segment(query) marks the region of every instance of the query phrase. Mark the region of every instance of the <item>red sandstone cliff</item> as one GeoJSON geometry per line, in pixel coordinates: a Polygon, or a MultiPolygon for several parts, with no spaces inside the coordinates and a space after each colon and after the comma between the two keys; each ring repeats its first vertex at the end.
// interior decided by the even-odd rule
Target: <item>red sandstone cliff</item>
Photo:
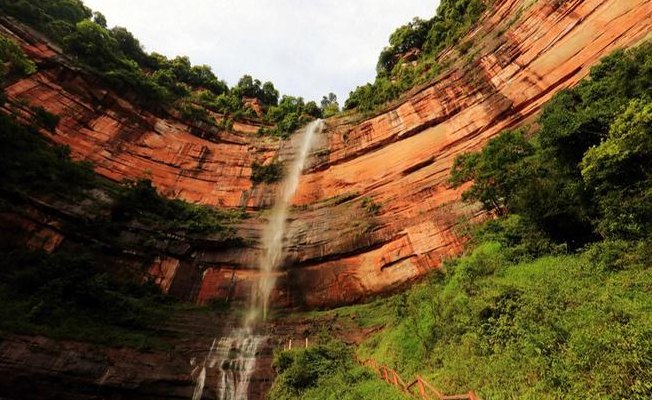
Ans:
{"type": "MultiPolygon", "coordinates": [[[[446,183],[454,156],[477,148],[502,130],[527,123],[556,92],[579,82],[599,59],[617,48],[632,46],[651,36],[652,0],[541,0],[532,5],[523,0],[498,0],[464,41],[473,42],[472,62],[462,62],[451,48],[440,56],[451,61],[451,67],[434,82],[415,89],[374,117],[366,118],[354,114],[331,119],[312,158],[311,169],[303,177],[290,222],[288,252],[275,296],[277,305],[329,306],[357,301],[369,295],[393,290],[440,266],[441,260],[459,252],[464,241],[455,229],[466,220],[481,217],[478,208],[461,203],[459,190],[451,190],[446,183]],[[378,213],[366,206],[371,202],[380,206],[378,213]]],[[[75,157],[94,162],[98,173],[115,180],[149,176],[163,193],[193,201],[229,207],[247,206],[251,211],[269,206],[275,187],[250,183],[252,160],[291,156],[292,145],[254,136],[257,125],[236,122],[233,132],[215,134],[202,127],[188,125],[173,117],[160,117],[141,111],[84,72],[69,67],[57,52],[37,37],[5,24],[5,30],[18,38],[27,52],[39,64],[39,72],[6,88],[10,98],[25,100],[62,116],[60,127],[49,138],[56,143],[69,145],[75,157]]],[[[250,247],[227,249],[193,244],[187,251],[158,258],[149,270],[171,294],[201,302],[228,294],[235,270],[235,295],[246,295],[255,272],[260,228],[264,222],[264,214],[243,224],[241,234],[254,240],[250,247]]]]}

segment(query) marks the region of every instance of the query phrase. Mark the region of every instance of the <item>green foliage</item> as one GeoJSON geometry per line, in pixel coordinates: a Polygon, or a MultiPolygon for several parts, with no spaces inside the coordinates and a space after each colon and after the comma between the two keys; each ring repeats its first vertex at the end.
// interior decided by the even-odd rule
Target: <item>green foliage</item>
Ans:
{"type": "Polygon", "coordinates": [[[313,101],[307,102],[304,108],[304,112],[314,118],[322,118],[323,114],[323,112],[321,108],[313,101]]]}
{"type": "Polygon", "coordinates": [[[283,176],[283,166],[280,162],[275,162],[265,165],[262,164],[255,160],[252,164],[252,174],[251,178],[252,182],[257,183],[272,183],[277,182],[281,180],[283,176]]]}
{"type": "Polygon", "coordinates": [[[337,100],[337,96],[333,93],[329,93],[328,96],[323,96],[321,103],[321,114],[326,118],[336,115],[340,111],[339,104],[337,100]]]}
{"type": "Polygon", "coordinates": [[[0,329],[21,333],[42,334],[57,338],[68,338],[112,345],[124,345],[142,348],[165,346],[155,338],[156,334],[151,328],[164,319],[167,305],[155,284],[142,284],[140,275],[119,281],[102,265],[106,265],[98,253],[83,249],[67,250],[49,254],[29,250],[3,242],[0,255],[3,261],[0,267],[0,329]]]}
{"type": "Polygon", "coordinates": [[[542,257],[529,262],[511,263],[512,251],[495,242],[484,242],[469,255],[447,264],[447,275],[435,275],[427,282],[412,289],[406,294],[393,300],[397,316],[385,322],[390,326],[364,345],[360,352],[399,369],[403,375],[420,373],[447,393],[461,393],[473,389],[484,399],[517,398],[530,399],[583,398],[648,398],[652,393],[652,353],[652,320],[648,309],[652,299],[648,290],[652,277],[648,267],[650,259],[642,249],[646,246],[605,243],[597,245],[579,255],[542,257]]]}
{"type": "Polygon", "coordinates": [[[419,18],[415,18],[409,23],[400,27],[390,35],[389,42],[389,46],[384,49],[380,54],[377,67],[377,71],[379,75],[390,75],[401,55],[413,49],[422,49],[425,43],[428,38],[428,34],[432,26],[433,20],[424,20],[419,18]]]}
{"type": "Polygon", "coordinates": [[[38,106],[33,108],[35,122],[37,125],[51,132],[54,132],[60,121],[60,117],[47,111],[42,107],[38,106]]]}
{"type": "MultiPolygon", "coordinates": [[[[162,111],[173,105],[179,107],[184,118],[194,121],[203,120],[210,123],[201,107],[226,115],[229,119],[248,118],[257,118],[256,113],[246,105],[243,99],[254,98],[261,100],[266,119],[277,125],[267,133],[281,137],[286,137],[312,118],[320,117],[321,113],[314,102],[303,105],[303,99],[290,97],[285,104],[279,105],[279,92],[271,82],[262,83],[248,75],[243,76],[235,87],[230,89],[224,81],[218,79],[208,65],[192,65],[188,57],[179,56],[171,60],[158,53],[147,54],[138,40],[126,29],[121,27],[107,28],[106,19],[102,14],[92,12],[77,0],[41,0],[35,3],[22,0],[0,0],[0,10],[42,31],[61,44],[67,53],[76,58],[78,62],[102,76],[108,85],[120,94],[138,102],[142,106],[154,111],[162,111]]],[[[4,42],[0,37],[0,60],[3,55],[4,42]]],[[[23,65],[16,64],[17,69],[23,65]]]]}
{"type": "Polygon", "coordinates": [[[317,113],[315,109],[316,105],[313,101],[308,110],[303,98],[284,95],[278,105],[270,107],[267,112],[265,118],[267,122],[276,124],[275,128],[261,131],[261,133],[284,138],[288,137],[303,125],[311,120],[315,117],[313,114],[317,113]]]}
{"type": "Polygon", "coordinates": [[[75,29],[72,33],[66,36],[63,41],[65,47],[68,52],[78,57],[89,65],[98,68],[107,70],[118,66],[119,62],[117,51],[118,45],[107,29],[90,20],[82,20],[76,24],[75,29]]]}
{"type": "Polygon", "coordinates": [[[242,213],[235,211],[228,211],[201,205],[196,205],[175,199],[171,200],[160,196],[150,180],[145,179],[134,182],[127,182],[126,187],[115,202],[111,211],[111,217],[114,222],[122,222],[135,221],[164,231],[191,234],[213,234],[218,233],[222,235],[224,239],[235,239],[235,232],[230,225],[243,217],[242,213]]]}
{"type": "Polygon", "coordinates": [[[473,180],[474,184],[469,190],[465,192],[463,198],[481,202],[486,209],[493,211],[500,215],[504,214],[507,206],[512,204],[511,194],[523,185],[524,178],[522,174],[526,173],[518,162],[534,153],[534,148],[525,138],[521,132],[506,132],[489,142],[482,152],[465,154],[456,159],[452,168],[450,181],[454,186],[458,186],[465,182],[473,180]]]}
{"type": "Polygon", "coordinates": [[[38,134],[35,129],[23,126],[7,116],[0,115],[0,167],[3,173],[2,191],[8,191],[49,193],[73,196],[80,194],[82,190],[92,187],[96,182],[93,171],[89,164],[71,161],[69,157],[70,151],[67,147],[50,147],[38,134]]]}
{"type": "Polygon", "coordinates": [[[278,90],[276,90],[272,82],[265,82],[263,85],[260,80],[256,79],[255,80],[249,75],[244,75],[233,89],[236,94],[241,97],[256,98],[260,100],[265,106],[275,106],[278,104],[279,94],[278,90]]]}
{"type": "Polygon", "coordinates": [[[80,0],[41,0],[37,1],[19,0],[0,0],[0,9],[6,14],[14,17],[31,25],[52,36],[55,41],[61,41],[66,33],[72,32],[76,24],[81,21],[92,17],[92,11],[84,6],[80,0]]]}
{"type": "Polygon", "coordinates": [[[362,201],[362,207],[369,215],[374,216],[378,215],[381,209],[381,205],[375,202],[373,198],[369,197],[365,197],[362,201]]]}
{"type": "MultiPolygon", "coordinates": [[[[144,270],[111,268],[111,251],[121,252],[127,249],[121,233],[137,228],[149,230],[152,238],[168,233],[218,235],[221,240],[236,240],[233,224],[244,216],[239,211],[228,211],[162,198],[149,181],[140,181],[119,186],[98,179],[89,164],[70,160],[69,148],[52,146],[39,136],[35,127],[27,127],[7,116],[0,114],[0,167],[4,173],[0,190],[0,208],[20,215],[25,212],[25,204],[35,197],[41,205],[53,204],[64,210],[72,205],[84,208],[85,217],[66,216],[63,231],[72,233],[56,253],[50,254],[25,249],[21,230],[6,229],[0,235],[0,330],[88,341],[120,346],[124,345],[142,348],[166,346],[155,337],[159,334],[153,330],[170,312],[168,303],[152,284],[142,282],[144,270]],[[102,191],[104,200],[98,201],[91,192],[102,191]],[[77,245],[78,239],[85,244],[77,245]]],[[[138,251],[149,252],[152,247],[142,246],[138,251]]]]}
{"type": "Polygon", "coordinates": [[[182,119],[191,122],[200,122],[202,121],[215,123],[214,119],[210,117],[208,111],[203,107],[197,106],[191,103],[184,102],[180,105],[179,110],[180,115],[182,119]]]}
{"type": "Polygon", "coordinates": [[[597,146],[591,148],[585,153],[581,166],[581,173],[587,186],[594,188],[599,217],[597,227],[598,232],[604,237],[633,239],[652,235],[652,101],[637,99],[632,101],[624,112],[620,114],[611,126],[608,136],[597,146]]]}
{"type": "Polygon", "coordinates": [[[455,160],[450,179],[455,187],[472,180],[473,184],[464,196],[468,200],[481,202],[485,209],[501,217],[483,224],[473,235],[474,250],[463,257],[445,263],[446,273],[434,275],[426,282],[387,303],[395,312],[386,329],[364,345],[360,351],[407,374],[421,373],[447,393],[462,393],[474,388],[482,398],[556,399],[565,398],[643,399],[652,397],[652,320],[650,312],[652,276],[649,243],[652,233],[652,180],[652,106],[649,95],[652,84],[652,45],[646,44],[634,50],[614,53],[591,71],[591,79],[557,96],[547,105],[539,121],[539,134],[529,140],[520,132],[506,132],[489,142],[483,151],[464,155],[455,160]],[[604,240],[591,235],[595,230],[604,240]]]}
{"type": "MultiPolygon", "coordinates": [[[[413,87],[414,81],[412,80],[413,76],[409,74],[409,77],[404,79],[396,80],[383,76],[378,76],[373,84],[369,83],[365,85],[357,87],[354,91],[349,94],[349,98],[346,100],[344,108],[346,110],[355,108],[361,111],[371,111],[388,102],[397,98],[400,94],[413,87]]],[[[411,70],[411,67],[406,68],[411,70]]]]}
{"type": "Polygon", "coordinates": [[[32,61],[28,59],[18,44],[12,40],[0,34],[0,84],[8,76],[15,75],[22,76],[29,75],[36,72],[36,66],[32,61]]]}
{"type": "MultiPolygon", "coordinates": [[[[0,116],[0,167],[3,171],[3,183],[0,188],[1,197],[10,196],[15,193],[34,195],[42,197],[80,198],[90,189],[102,186],[89,163],[70,161],[70,150],[66,147],[54,147],[45,142],[33,128],[26,127],[6,116],[0,116]]],[[[134,221],[160,231],[193,234],[219,234],[224,240],[235,239],[232,224],[243,217],[242,213],[186,203],[180,200],[169,200],[159,195],[149,179],[135,182],[128,182],[121,186],[111,188],[113,196],[111,215],[108,220],[101,218],[95,223],[108,228],[134,221]]],[[[93,232],[98,236],[102,232],[93,232]]]]}
{"type": "Polygon", "coordinates": [[[510,260],[519,261],[525,261],[534,259],[545,255],[554,254],[562,254],[567,250],[565,245],[555,244],[545,233],[539,229],[535,223],[520,215],[515,214],[511,214],[503,217],[488,221],[473,232],[473,239],[476,243],[489,242],[495,242],[500,244],[510,260]]]}
{"type": "Polygon", "coordinates": [[[446,47],[456,43],[480,17],[486,8],[485,2],[481,0],[442,0],[438,8],[436,16],[431,20],[431,24],[426,41],[423,43],[423,47],[426,52],[430,54],[437,54],[446,47]]]}
{"type": "Polygon", "coordinates": [[[14,41],[0,34],[0,107],[5,103],[6,99],[3,89],[7,79],[26,76],[36,72],[36,66],[24,53],[18,44],[14,41]]]}
{"type": "Polygon", "coordinates": [[[305,349],[300,349],[275,353],[274,362],[274,368],[279,374],[268,396],[272,400],[313,399],[333,400],[338,399],[378,399],[397,400],[408,398],[391,386],[378,378],[372,371],[355,363],[352,349],[341,343],[333,341],[305,349]]]}
{"type": "Polygon", "coordinates": [[[144,50],[139,40],[134,37],[133,34],[123,27],[115,27],[111,29],[111,35],[115,41],[117,47],[127,58],[135,61],[140,66],[144,68],[153,68],[153,62],[148,54],[144,50]]]}
{"type": "Polygon", "coordinates": [[[456,159],[451,174],[451,182],[455,187],[473,179],[473,185],[464,194],[465,200],[481,202],[485,209],[502,215],[509,211],[535,224],[539,230],[558,243],[565,243],[571,248],[577,248],[586,243],[597,239],[596,233],[603,237],[639,239],[652,234],[650,199],[652,192],[651,170],[652,146],[650,139],[650,111],[649,94],[652,87],[652,45],[648,43],[627,52],[619,51],[606,58],[591,71],[591,80],[585,80],[575,88],[560,93],[545,107],[539,120],[540,130],[534,139],[528,140],[518,132],[506,132],[491,141],[481,152],[464,155],[456,159]]]}
{"type": "MultiPolygon", "coordinates": [[[[389,44],[380,54],[377,66],[377,75],[375,81],[359,87],[352,91],[345,103],[344,109],[358,109],[362,111],[371,111],[396,98],[416,85],[427,81],[440,72],[440,67],[436,61],[437,55],[446,47],[457,43],[482,14],[486,7],[484,0],[442,0],[437,10],[436,16],[429,20],[416,18],[408,24],[400,27],[390,36],[389,44]]],[[[473,44],[467,42],[459,49],[464,55],[473,44]]]]}

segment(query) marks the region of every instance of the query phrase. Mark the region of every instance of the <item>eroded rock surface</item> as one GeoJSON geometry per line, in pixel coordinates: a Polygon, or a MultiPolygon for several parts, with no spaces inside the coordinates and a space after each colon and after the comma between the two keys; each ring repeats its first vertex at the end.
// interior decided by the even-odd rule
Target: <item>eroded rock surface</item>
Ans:
{"type": "MultiPolygon", "coordinates": [[[[275,305],[325,307],[359,301],[375,294],[392,291],[424,275],[461,250],[464,240],[460,233],[466,221],[484,217],[477,207],[460,202],[460,191],[446,185],[450,167],[456,155],[477,149],[501,131],[531,122],[543,105],[558,91],[578,83],[599,59],[618,48],[632,46],[649,37],[652,20],[652,0],[591,0],[547,1],[498,0],[465,40],[473,43],[474,56],[461,61],[453,48],[442,53],[442,61],[451,60],[451,66],[435,81],[414,90],[375,116],[348,115],[330,119],[312,158],[311,168],[302,178],[288,233],[288,251],[275,296],[275,305]]],[[[257,137],[258,126],[252,122],[237,122],[231,132],[213,132],[210,127],[188,125],[173,115],[158,116],[136,108],[127,95],[119,97],[97,79],[69,65],[57,51],[31,32],[6,22],[3,29],[19,39],[29,55],[39,63],[39,73],[10,85],[6,90],[10,98],[23,100],[63,116],[57,131],[47,136],[55,143],[69,145],[75,158],[93,161],[98,173],[114,180],[150,177],[163,194],[206,204],[260,211],[240,226],[240,234],[249,240],[239,247],[228,248],[195,241],[152,261],[149,270],[168,293],[202,303],[216,297],[246,297],[255,278],[261,227],[265,222],[265,211],[274,197],[275,185],[254,185],[251,181],[251,161],[291,157],[293,144],[257,137]]]]}
{"type": "MultiPolygon", "coordinates": [[[[555,93],[579,82],[599,59],[618,48],[633,46],[650,37],[652,25],[652,0],[541,0],[532,5],[526,0],[497,0],[478,26],[463,40],[472,42],[475,56],[463,62],[451,48],[440,56],[452,64],[436,81],[415,89],[373,117],[350,114],[330,119],[312,156],[310,168],[302,178],[289,223],[287,253],[272,303],[280,307],[327,307],[360,301],[372,296],[396,290],[438,267],[443,260],[460,252],[464,243],[463,228],[467,222],[485,217],[477,207],[460,202],[461,189],[451,189],[447,183],[449,170],[456,155],[477,149],[502,130],[528,124],[555,93]]],[[[16,38],[39,67],[39,73],[12,83],[5,89],[16,113],[28,115],[29,108],[15,109],[17,103],[41,106],[63,118],[55,133],[43,132],[53,143],[69,145],[75,158],[92,161],[98,173],[112,180],[151,178],[162,194],[204,204],[246,208],[252,215],[237,228],[244,241],[232,244],[210,238],[156,237],[154,259],[140,253],[139,242],[155,233],[133,229],[127,238],[133,249],[114,254],[116,268],[127,265],[153,277],[166,293],[203,304],[214,298],[247,298],[256,279],[260,233],[277,187],[251,183],[252,162],[291,158],[295,144],[257,136],[259,125],[253,122],[236,122],[231,132],[219,132],[208,126],[185,123],[174,114],[157,115],[138,108],[129,94],[119,96],[96,77],[72,66],[60,52],[36,33],[9,21],[0,21],[1,31],[16,38]]],[[[166,329],[179,331],[171,351],[140,351],[4,334],[0,338],[0,397],[9,399],[190,398],[193,389],[191,359],[204,357],[215,335],[231,328],[211,316],[192,315],[172,321],[166,329]]],[[[0,226],[20,231],[28,245],[52,251],[67,242],[83,240],[67,229],[65,221],[82,217],[53,205],[36,203],[22,215],[1,214],[0,226]]],[[[303,337],[296,326],[270,330],[277,341],[266,346],[260,366],[261,373],[252,387],[259,395],[269,387],[273,372],[270,367],[271,351],[281,336],[303,337]]]]}

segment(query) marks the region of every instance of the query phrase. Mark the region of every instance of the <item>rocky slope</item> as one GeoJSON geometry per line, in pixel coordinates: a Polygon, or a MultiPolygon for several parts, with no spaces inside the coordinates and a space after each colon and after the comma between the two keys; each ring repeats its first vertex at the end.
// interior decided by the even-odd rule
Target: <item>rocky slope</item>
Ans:
{"type": "MultiPolygon", "coordinates": [[[[216,335],[227,335],[233,327],[239,324],[238,319],[204,310],[179,313],[158,327],[170,348],[140,350],[49,339],[45,337],[4,334],[0,332],[0,400],[42,400],[75,399],[82,400],[105,399],[137,399],[141,400],[180,399],[192,399],[198,368],[216,335]]],[[[360,340],[352,335],[364,335],[366,330],[346,325],[346,332],[341,332],[343,328],[327,318],[319,321],[293,318],[276,320],[260,328],[268,335],[257,351],[256,371],[252,378],[249,396],[251,400],[262,400],[275,376],[272,366],[273,351],[277,348],[287,346],[290,340],[294,340],[294,347],[304,345],[306,336],[312,344],[320,326],[326,326],[350,342],[360,340]]],[[[208,370],[207,384],[202,398],[215,399],[217,395],[216,384],[221,381],[219,365],[208,370]]]]}
{"type": "MultiPolygon", "coordinates": [[[[443,53],[440,61],[449,67],[434,82],[416,89],[375,116],[347,115],[331,119],[312,158],[311,170],[303,176],[290,223],[288,252],[275,297],[279,306],[324,307],[359,301],[375,294],[394,290],[439,266],[442,260],[459,252],[464,241],[460,232],[466,220],[482,217],[478,209],[460,202],[460,191],[450,189],[446,182],[454,156],[477,148],[502,130],[526,124],[555,93],[578,82],[599,59],[615,49],[635,45],[649,36],[652,25],[652,0],[539,0],[497,0],[472,32],[463,40],[473,43],[470,54],[463,58],[453,48],[443,53]]],[[[162,193],[205,204],[261,210],[270,205],[275,186],[252,184],[252,161],[291,157],[293,145],[255,136],[258,126],[253,123],[237,123],[232,132],[216,132],[209,127],[186,124],[173,115],[159,116],[137,109],[127,97],[119,97],[90,74],[75,68],[38,34],[5,20],[1,30],[19,40],[27,53],[38,63],[39,73],[11,84],[7,89],[8,98],[41,106],[63,117],[58,129],[48,137],[55,143],[69,145],[75,158],[92,161],[98,173],[114,180],[150,177],[162,193]]],[[[263,211],[241,225],[240,234],[250,239],[244,247],[225,248],[195,241],[155,260],[150,269],[166,291],[179,297],[202,302],[234,292],[237,297],[246,296],[255,273],[260,227],[266,222],[263,211]]]]}
{"type": "MultiPolygon", "coordinates": [[[[416,88],[375,116],[349,114],[330,119],[311,160],[310,170],[303,176],[291,218],[284,270],[280,272],[274,304],[289,307],[326,307],[359,301],[374,295],[399,289],[440,265],[442,260],[459,252],[464,242],[463,229],[466,221],[484,217],[478,208],[460,202],[460,191],[447,186],[448,171],[456,155],[478,148],[503,129],[526,125],[555,93],[578,82],[600,58],[618,48],[633,46],[651,36],[652,0],[497,0],[475,29],[464,40],[474,43],[466,58],[449,48],[440,58],[449,67],[432,83],[416,88]]],[[[42,132],[54,143],[69,145],[75,158],[92,161],[98,173],[112,180],[151,178],[162,193],[205,204],[247,208],[253,216],[239,226],[239,235],[248,239],[232,248],[210,238],[157,237],[158,254],[152,261],[137,254],[139,240],[153,232],[132,232],[134,251],[116,255],[116,266],[147,263],[150,275],[172,296],[204,303],[213,298],[246,297],[255,278],[261,228],[265,222],[265,211],[274,197],[275,185],[252,184],[252,161],[290,158],[294,145],[256,136],[257,123],[240,121],[231,132],[217,132],[211,127],[183,122],[175,115],[155,115],[136,108],[128,96],[118,96],[94,75],[76,68],[39,34],[10,21],[1,20],[0,31],[17,39],[39,68],[38,74],[11,83],[5,90],[15,108],[23,104],[39,105],[63,118],[55,133],[42,132]]],[[[189,398],[193,388],[190,359],[203,357],[217,331],[228,329],[228,324],[211,315],[191,314],[164,328],[179,335],[171,341],[172,350],[143,352],[5,334],[0,336],[0,397],[11,399],[44,398],[189,398]]],[[[23,217],[0,215],[0,226],[21,229],[29,245],[53,250],[66,241],[80,239],[64,227],[66,219],[81,217],[77,213],[54,205],[36,203],[23,217]]],[[[267,346],[260,368],[266,370],[255,387],[268,386],[270,350],[283,334],[301,338],[306,327],[290,324],[274,328],[282,334],[267,346]]],[[[14,111],[30,113],[27,107],[14,111]]]]}

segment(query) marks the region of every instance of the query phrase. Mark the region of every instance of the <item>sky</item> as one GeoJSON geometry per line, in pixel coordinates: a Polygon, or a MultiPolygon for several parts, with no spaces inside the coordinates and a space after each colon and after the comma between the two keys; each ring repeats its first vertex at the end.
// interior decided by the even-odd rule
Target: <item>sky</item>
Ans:
{"type": "Polygon", "coordinates": [[[413,17],[430,18],[434,15],[439,0],[136,0],[83,0],[87,6],[105,15],[109,26],[123,26],[132,32],[140,41],[148,52],[154,51],[168,56],[187,55],[193,64],[209,64],[217,76],[233,86],[243,74],[248,74],[262,81],[272,81],[281,93],[298,96],[317,101],[330,92],[336,93],[341,105],[355,87],[373,81],[379,52],[388,44],[389,35],[398,27],[410,21],[413,17]]]}

